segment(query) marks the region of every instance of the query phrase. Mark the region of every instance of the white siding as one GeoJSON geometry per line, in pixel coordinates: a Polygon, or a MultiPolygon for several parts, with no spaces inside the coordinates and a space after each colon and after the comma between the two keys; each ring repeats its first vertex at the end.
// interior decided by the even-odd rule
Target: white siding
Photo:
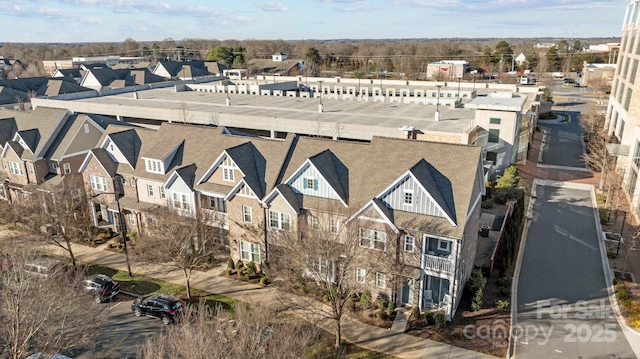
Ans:
{"type": "Polygon", "coordinates": [[[400,181],[388,191],[379,198],[395,210],[398,210],[426,215],[441,217],[445,217],[434,201],[430,197],[411,176],[408,175],[400,181]],[[412,205],[404,205],[405,192],[409,192],[412,193],[412,205]]]}
{"type": "Polygon", "coordinates": [[[289,184],[295,192],[306,195],[319,197],[338,200],[342,200],[337,193],[322,176],[315,167],[308,163],[307,163],[299,173],[290,180],[289,184]],[[305,188],[305,183],[307,179],[316,181],[313,187],[309,188],[305,188]]]}
{"type": "Polygon", "coordinates": [[[105,142],[105,143],[103,147],[111,156],[116,162],[128,164],[128,160],[126,158],[115,144],[109,139],[105,142]]]}

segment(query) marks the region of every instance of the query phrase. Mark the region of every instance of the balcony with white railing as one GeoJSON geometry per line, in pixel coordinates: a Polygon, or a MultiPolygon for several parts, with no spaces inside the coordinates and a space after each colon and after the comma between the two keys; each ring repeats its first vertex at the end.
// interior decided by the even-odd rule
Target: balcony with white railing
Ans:
{"type": "Polygon", "coordinates": [[[447,257],[441,256],[431,255],[425,255],[424,269],[440,272],[453,273],[454,271],[454,265],[452,259],[450,259],[448,255],[447,257]]]}
{"type": "Polygon", "coordinates": [[[228,213],[221,212],[214,210],[203,208],[203,212],[206,217],[205,217],[208,224],[215,227],[218,227],[228,229],[228,213]]]}

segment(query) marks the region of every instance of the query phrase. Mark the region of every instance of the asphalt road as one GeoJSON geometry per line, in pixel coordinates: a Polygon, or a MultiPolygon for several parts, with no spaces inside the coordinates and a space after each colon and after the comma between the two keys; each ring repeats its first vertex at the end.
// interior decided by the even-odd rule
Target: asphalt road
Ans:
{"type": "Polygon", "coordinates": [[[137,350],[143,346],[146,339],[150,336],[162,332],[164,326],[160,320],[156,318],[146,317],[135,317],[131,310],[131,305],[133,301],[128,297],[117,295],[114,301],[100,304],[100,309],[108,316],[108,320],[102,328],[95,351],[84,353],[74,358],[79,359],[110,358],[126,359],[127,358],[136,358],[137,350]]]}
{"type": "Polygon", "coordinates": [[[609,300],[599,247],[594,212],[592,208],[591,191],[538,185],[532,211],[533,217],[527,236],[518,284],[517,303],[516,358],[636,358],[619,326],[609,300]]]}

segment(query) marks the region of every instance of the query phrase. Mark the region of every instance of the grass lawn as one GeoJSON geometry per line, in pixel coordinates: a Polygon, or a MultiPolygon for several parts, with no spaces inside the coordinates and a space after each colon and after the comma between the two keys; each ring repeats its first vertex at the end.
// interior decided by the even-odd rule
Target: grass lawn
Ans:
{"type": "MultiPolygon", "coordinates": [[[[184,286],[158,280],[153,278],[142,276],[129,277],[127,272],[100,265],[90,265],[87,269],[87,275],[98,274],[103,274],[111,277],[115,280],[119,282],[121,290],[127,292],[140,296],[144,296],[156,293],[166,293],[175,295],[181,297],[186,297],[186,287],[184,286]]],[[[217,294],[213,294],[192,288],[191,293],[191,302],[197,302],[201,300],[206,304],[212,307],[217,306],[222,306],[225,310],[232,311],[234,307],[234,299],[217,294]]]]}

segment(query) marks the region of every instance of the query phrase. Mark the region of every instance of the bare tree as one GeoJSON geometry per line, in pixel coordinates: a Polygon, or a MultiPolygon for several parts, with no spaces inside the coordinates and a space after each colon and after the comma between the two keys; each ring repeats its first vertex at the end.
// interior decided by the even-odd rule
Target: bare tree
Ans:
{"type": "Polygon", "coordinates": [[[210,261],[210,248],[214,243],[214,235],[218,233],[216,226],[221,225],[214,212],[202,210],[197,211],[194,215],[190,213],[181,213],[170,207],[161,207],[151,214],[154,218],[154,225],[148,228],[147,233],[142,234],[134,247],[135,258],[144,262],[165,263],[181,270],[184,275],[187,293],[187,297],[191,299],[191,287],[190,282],[193,270],[203,266],[210,261]]]}
{"type": "Polygon", "coordinates": [[[171,327],[161,335],[149,338],[137,357],[144,359],[203,358],[220,359],[245,357],[291,359],[305,357],[306,352],[316,343],[320,331],[308,322],[294,320],[289,316],[279,312],[267,304],[258,304],[250,307],[244,303],[237,303],[233,316],[218,309],[213,309],[201,304],[197,308],[193,306],[187,307],[183,319],[178,325],[171,327]]]}
{"type": "Polygon", "coordinates": [[[92,223],[86,210],[87,202],[85,195],[82,189],[81,177],[68,175],[60,186],[47,190],[38,190],[25,201],[19,204],[24,212],[24,218],[33,230],[41,232],[43,238],[66,252],[69,256],[73,266],[76,267],[76,259],[71,245],[72,241],[87,236],[92,223]]]}
{"type": "Polygon", "coordinates": [[[96,303],[84,296],[78,296],[73,286],[77,280],[73,275],[62,270],[51,273],[49,277],[41,278],[21,269],[25,263],[36,256],[32,253],[22,253],[6,254],[4,260],[11,264],[0,266],[0,320],[4,324],[0,325],[0,357],[19,359],[34,353],[67,353],[71,351],[91,348],[98,333],[98,328],[106,318],[99,313],[96,303]]]}
{"type": "MultiPolygon", "coordinates": [[[[605,185],[606,180],[609,173],[614,171],[615,167],[615,157],[610,154],[607,145],[609,141],[604,125],[604,115],[598,112],[595,104],[591,103],[586,113],[582,114],[580,118],[580,124],[584,131],[583,136],[586,147],[586,151],[583,157],[593,171],[600,172],[600,178],[599,189],[602,190],[605,185]]],[[[617,180],[616,176],[608,178],[611,180],[617,180]]]]}
{"type": "Polygon", "coordinates": [[[334,320],[336,335],[335,349],[340,347],[342,338],[342,320],[347,304],[372,286],[377,272],[385,273],[389,266],[389,259],[394,258],[395,249],[393,235],[380,226],[377,230],[369,229],[377,225],[372,222],[362,221],[339,209],[318,211],[305,211],[299,218],[299,231],[281,231],[269,233],[273,252],[279,252],[279,259],[275,266],[284,274],[286,283],[292,283],[295,289],[305,289],[313,286],[324,303],[317,298],[300,296],[282,298],[287,306],[308,313],[312,317],[334,320]]]}

